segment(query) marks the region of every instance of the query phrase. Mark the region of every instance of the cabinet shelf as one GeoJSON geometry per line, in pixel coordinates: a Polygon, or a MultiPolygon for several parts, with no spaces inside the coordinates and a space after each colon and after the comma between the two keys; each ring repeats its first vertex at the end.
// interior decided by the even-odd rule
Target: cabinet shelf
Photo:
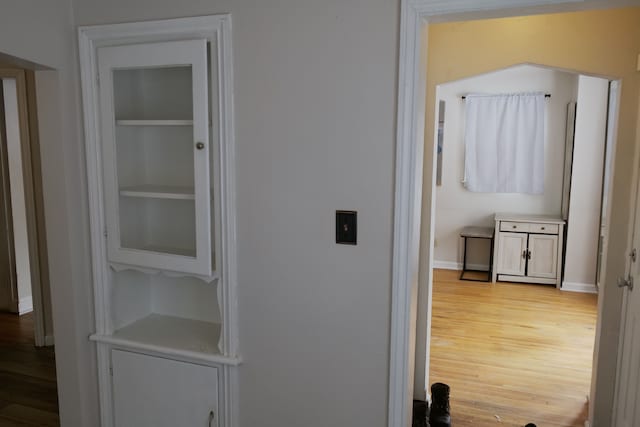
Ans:
{"type": "Polygon", "coordinates": [[[127,119],[120,119],[116,121],[116,125],[121,126],[193,126],[193,120],[149,120],[127,119]]]}
{"type": "Polygon", "coordinates": [[[221,325],[214,323],[158,314],[151,314],[116,331],[111,335],[93,334],[91,340],[151,353],[171,356],[182,359],[207,363],[221,363],[237,366],[240,362],[239,358],[222,355],[217,346],[221,330],[221,325]]]}
{"type": "Polygon", "coordinates": [[[182,248],[170,247],[158,245],[148,244],[143,246],[139,249],[144,251],[153,252],[163,254],[170,254],[178,256],[191,257],[195,257],[196,254],[194,249],[182,248]]]}
{"type": "Polygon", "coordinates": [[[120,187],[119,194],[126,197],[149,198],[163,199],[182,200],[195,200],[195,192],[193,187],[166,186],[158,185],[141,185],[137,186],[120,187]]]}

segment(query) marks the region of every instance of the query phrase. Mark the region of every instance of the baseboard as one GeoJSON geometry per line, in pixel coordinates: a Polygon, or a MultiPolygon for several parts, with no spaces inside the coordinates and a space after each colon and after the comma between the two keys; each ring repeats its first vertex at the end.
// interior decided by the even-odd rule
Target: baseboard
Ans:
{"type": "Polygon", "coordinates": [[[45,345],[46,347],[53,346],[55,345],[54,338],[54,336],[52,335],[48,335],[46,336],[45,337],[45,345]]]}
{"type": "Polygon", "coordinates": [[[572,282],[568,282],[564,281],[561,286],[561,290],[565,291],[574,292],[586,293],[597,294],[598,290],[595,284],[578,283],[572,282]]]}
{"type": "Polygon", "coordinates": [[[33,311],[33,301],[31,295],[30,297],[26,297],[22,298],[19,299],[18,308],[18,314],[21,315],[29,313],[33,311]]]}
{"type": "MultiPolygon", "coordinates": [[[[454,270],[458,270],[458,271],[462,270],[462,263],[446,261],[440,261],[434,260],[434,267],[432,268],[439,269],[454,270]]],[[[467,264],[467,268],[471,270],[483,270],[485,271],[489,269],[489,265],[477,264],[467,264]]]]}

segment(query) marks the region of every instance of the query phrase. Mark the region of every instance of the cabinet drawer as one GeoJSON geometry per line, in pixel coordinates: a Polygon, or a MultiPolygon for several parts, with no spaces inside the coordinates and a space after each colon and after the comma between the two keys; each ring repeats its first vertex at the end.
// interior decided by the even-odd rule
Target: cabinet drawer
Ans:
{"type": "Polygon", "coordinates": [[[502,221],[500,224],[500,231],[515,232],[529,232],[530,228],[530,224],[528,223],[510,222],[502,221]]]}
{"type": "Polygon", "coordinates": [[[533,233],[546,234],[558,234],[559,230],[559,226],[556,224],[530,224],[530,227],[529,232],[533,233]]]}

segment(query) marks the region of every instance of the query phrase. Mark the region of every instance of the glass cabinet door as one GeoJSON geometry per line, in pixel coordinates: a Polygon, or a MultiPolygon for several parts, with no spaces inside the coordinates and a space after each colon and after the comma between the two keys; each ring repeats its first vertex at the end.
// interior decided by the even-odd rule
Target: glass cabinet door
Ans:
{"type": "Polygon", "coordinates": [[[101,145],[102,149],[108,253],[110,262],[126,266],[150,268],[208,276],[212,275],[210,156],[209,151],[207,45],[205,40],[178,41],[98,48],[101,145]]]}

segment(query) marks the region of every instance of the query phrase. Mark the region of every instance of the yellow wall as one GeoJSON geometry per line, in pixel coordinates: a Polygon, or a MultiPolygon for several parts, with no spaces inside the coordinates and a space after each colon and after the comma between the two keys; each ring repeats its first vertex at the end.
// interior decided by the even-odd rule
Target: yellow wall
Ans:
{"type": "MultiPolygon", "coordinates": [[[[640,49],[640,7],[613,10],[580,12],[435,24],[429,25],[428,48],[425,147],[425,165],[432,165],[435,91],[438,84],[460,79],[522,63],[534,63],[622,80],[618,138],[615,166],[612,219],[605,291],[601,297],[604,315],[601,321],[601,344],[615,353],[618,337],[621,296],[614,283],[615,277],[624,273],[631,191],[634,173],[633,162],[639,142],[637,127],[640,80],[640,73],[635,69],[640,49]]],[[[598,389],[594,396],[594,425],[608,425],[612,403],[616,359],[601,353],[598,358],[598,389]]],[[[430,174],[425,174],[423,212],[428,212],[432,186],[430,174]]],[[[428,253],[427,229],[422,227],[422,254],[428,253]]],[[[421,294],[428,288],[428,274],[422,274],[420,280],[421,294]]],[[[427,226],[430,222],[423,217],[423,224],[427,226]]]]}

